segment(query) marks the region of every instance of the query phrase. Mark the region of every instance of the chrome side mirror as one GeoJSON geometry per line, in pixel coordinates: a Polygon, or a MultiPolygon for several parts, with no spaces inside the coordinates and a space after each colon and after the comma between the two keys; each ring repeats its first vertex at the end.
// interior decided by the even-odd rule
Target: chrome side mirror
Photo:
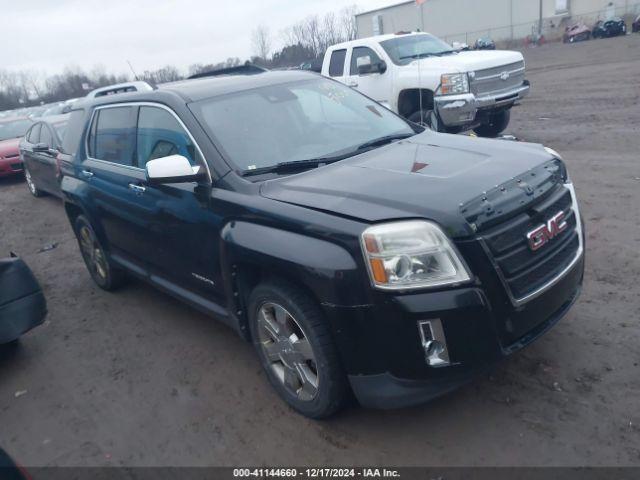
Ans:
{"type": "Polygon", "coordinates": [[[181,155],[173,155],[148,161],[146,165],[146,174],[148,183],[153,184],[160,184],[177,183],[198,181],[203,175],[201,166],[192,166],[187,158],[181,155]]]}

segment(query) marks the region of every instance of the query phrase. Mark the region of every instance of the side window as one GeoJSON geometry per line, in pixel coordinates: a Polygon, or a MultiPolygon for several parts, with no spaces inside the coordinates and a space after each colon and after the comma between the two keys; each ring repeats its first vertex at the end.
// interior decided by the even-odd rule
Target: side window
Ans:
{"type": "Polygon", "coordinates": [[[194,167],[202,163],[197,155],[196,148],[188,134],[172,114],[164,109],[156,107],[142,106],[139,111],[137,137],[137,156],[139,168],[145,168],[146,163],[151,160],[172,155],[181,155],[187,158],[194,167]]]}
{"type": "Polygon", "coordinates": [[[332,77],[336,77],[343,76],[344,72],[344,67],[346,56],[346,49],[332,51],[329,68],[329,75],[332,77]]]}
{"type": "Polygon", "coordinates": [[[36,124],[36,125],[32,127],[27,137],[28,141],[32,144],[36,144],[39,143],[40,135],[41,124],[36,124]]]}
{"type": "Polygon", "coordinates": [[[52,146],[53,141],[51,133],[49,129],[46,125],[42,125],[40,136],[39,143],[43,143],[49,146],[49,147],[53,147],[52,146]]]}
{"type": "Polygon", "coordinates": [[[135,145],[135,117],[136,107],[128,107],[103,108],[96,111],[89,135],[88,144],[90,157],[119,164],[132,166],[134,161],[135,145]]]}
{"type": "Polygon", "coordinates": [[[350,69],[350,74],[355,76],[359,75],[357,66],[357,62],[358,58],[365,57],[369,57],[372,65],[380,62],[381,60],[379,56],[369,47],[355,47],[352,53],[350,69]]]}
{"type": "Polygon", "coordinates": [[[69,115],[69,119],[61,148],[64,153],[71,155],[75,155],[82,138],[85,124],[85,114],[84,110],[74,110],[69,115]]]}

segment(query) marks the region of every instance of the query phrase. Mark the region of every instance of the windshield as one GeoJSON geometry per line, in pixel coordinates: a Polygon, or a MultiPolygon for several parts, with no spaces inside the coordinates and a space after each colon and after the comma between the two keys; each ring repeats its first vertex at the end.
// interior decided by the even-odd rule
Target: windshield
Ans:
{"type": "Polygon", "coordinates": [[[410,35],[402,36],[381,42],[381,45],[395,64],[400,65],[405,65],[418,58],[451,53],[455,52],[450,45],[436,37],[429,34],[420,34],[416,35],[410,35]]]}
{"type": "Polygon", "coordinates": [[[359,153],[358,146],[389,135],[412,135],[416,132],[404,121],[382,106],[351,89],[336,82],[319,77],[315,79],[268,86],[208,99],[191,105],[212,138],[216,139],[229,160],[242,172],[266,168],[287,162],[294,162],[359,153]]]}
{"type": "Polygon", "coordinates": [[[32,122],[28,120],[18,120],[13,122],[1,123],[0,126],[0,141],[2,141],[14,138],[19,138],[24,136],[26,132],[32,124],[32,122]]]}

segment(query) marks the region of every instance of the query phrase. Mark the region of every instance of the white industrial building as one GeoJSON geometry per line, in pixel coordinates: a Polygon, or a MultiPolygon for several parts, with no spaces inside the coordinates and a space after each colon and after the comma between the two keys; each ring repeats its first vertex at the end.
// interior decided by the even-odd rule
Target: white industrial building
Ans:
{"type": "Polygon", "coordinates": [[[358,39],[378,34],[419,30],[429,32],[450,42],[456,41],[472,43],[479,37],[488,36],[497,41],[504,41],[522,39],[537,31],[541,14],[543,19],[543,35],[550,37],[559,36],[565,24],[583,20],[588,25],[592,25],[596,20],[614,16],[632,15],[640,13],[640,0],[427,0],[419,6],[415,0],[411,0],[374,10],[361,13],[356,16],[358,39]]]}

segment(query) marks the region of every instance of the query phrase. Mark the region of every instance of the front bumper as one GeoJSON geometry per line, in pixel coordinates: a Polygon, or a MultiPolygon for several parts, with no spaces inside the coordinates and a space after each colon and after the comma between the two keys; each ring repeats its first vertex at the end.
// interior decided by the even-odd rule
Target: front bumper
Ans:
{"type": "Polygon", "coordinates": [[[499,279],[487,279],[482,285],[434,292],[390,296],[381,294],[375,305],[348,308],[324,305],[325,311],[332,324],[342,361],[355,395],[363,406],[375,408],[396,408],[423,403],[457,388],[506,357],[530,344],[556,324],[569,310],[578,297],[581,289],[584,269],[584,255],[569,272],[540,296],[520,306],[514,306],[499,285],[499,279]],[[418,329],[418,321],[439,319],[444,331],[450,362],[448,366],[432,367],[427,364],[418,329]]]}
{"type": "Polygon", "coordinates": [[[440,121],[446,126],[450,127],[470,125],[475,123],[478,112],[482,110],[489,110],[509,107],[529,94],[530,89],[530,85],[529,81],[525,80],[522,85],[514,89],[496,94],[477,97],[472,93],[457,95],[435,96],[434,99],[435,108],[438,114],[440,121]]]}

